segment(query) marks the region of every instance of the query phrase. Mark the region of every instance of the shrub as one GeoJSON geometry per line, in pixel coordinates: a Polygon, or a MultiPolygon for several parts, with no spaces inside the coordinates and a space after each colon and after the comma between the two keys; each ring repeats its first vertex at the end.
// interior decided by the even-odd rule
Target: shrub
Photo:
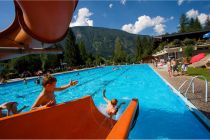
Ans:
{"type": "Polygon", "coordinates": [[[176,46],[181,46],[182,43],[181,42],[179,39],[176,39],[171,43],[176,46]]]}
{"type": "Polygon", "coordinates": [[[200,75],[201,75],[207,78],[209,82],[210,80],[210,75],[208,71],[208,69],[204,68],[195,68],[189,67],[187,71],[188,74],[193,76],[200,75]]]}
{"type": "Polygon", "coordinates": [[[190,46],[195,45],[195,41],[192,39],[186,38],[183,42],[184,45],[186,46],[190,46]]]}
{"type": "Polygon", "coordinates": [[[192,46],[188,46],[184,49],[184,53],[185,57],[191,57],[193,55],[193,51],[194,51],[192,46]]]}

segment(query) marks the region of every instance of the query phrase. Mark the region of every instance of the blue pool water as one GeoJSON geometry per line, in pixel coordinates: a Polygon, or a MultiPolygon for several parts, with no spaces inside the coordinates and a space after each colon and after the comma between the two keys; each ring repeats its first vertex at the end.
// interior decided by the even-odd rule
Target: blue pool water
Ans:
{"type": "MultiPolygon", "coordinates": [[[[125,109],[132,98],[138,98],[140,103],[139,114],[136,124],[132,131],[130,133],[129,138],[140,138],[144,139],[148,138],[157,139],[177,139],[181,138],[188,139],[201,139],[205,138],[210,139],[210,133],[189,110],[181,99],[172,90],[148,65],[132,65],[128,66],[121,66],[121,69],[113,71],[111,66],[102,68],[97,68],[89,70],[80,71],[77,77],[78,72],[66,73],[67,74],[56,75],[57,81],[57,86],[60,86],[69,83],[70,80],[78,80],[79,82],[77,86],[68,89],[60,92],[56,92],[56,99],[58,103],[64,102],[82,97],[86,95],[92,95],[95,103],[99,110],[104,113],[105,102],[102,97],[102,89],[106,88],[107,92],[106,95],[108,99],[117,98],[120,102],[125,100],[126,104],[121,109],[116,117],[117,119],[125,109]]],[[[31,107],[39,94],[42,88],[40,85],[35,85],[34,80],[30,80],[26,86],[22,82],[18,82],[0,86],[0,103],[11,101],[17,101],[20,109],[23,105],[27,105],[31,107]]],[[[29,110],[28,107],[24,112],[29,110]]]]}

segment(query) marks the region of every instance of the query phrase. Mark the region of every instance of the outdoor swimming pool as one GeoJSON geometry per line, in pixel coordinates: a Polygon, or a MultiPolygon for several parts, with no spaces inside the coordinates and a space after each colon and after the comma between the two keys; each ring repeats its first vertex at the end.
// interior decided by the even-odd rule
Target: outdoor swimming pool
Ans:
{"type": "MultiPolygon", "coordinates": [[[[189,110],[181,98],[174,94],[172,90],[148,65],[131,65],[127,66],[120,66],[121,69],[113,71],[111,66],[107,67],[99,68],[88,70],[80,71],[78,76],[76,72],[56,75],[57,81],[57,87],[68,83],[71,79],[79,81],[78,85],[70,88],[61,92],[56,92],[56,99],[58,103],[64,102],[82,97],[86,95],[92,95],[96,106],[104,113],[105,102],[102,97],[102,89],[106,87],[106,95],[108,99],[116,98],[120,101],[124,101],[127,103],[121,109],[117,117],[118,119],[120,112],[121,114],[132,98],[138,98],[140,103],[139,114],[136,124],[132,131],[130,133],[129,138],[139,138],[144,139],[148,138],[157,139],[176,139],[180,138],[187,139],[198,139],[210,138],[210,133],[194,115],[189,110]]],[[[41,85],[35,85],[34,80],[30,80],[27,85],[24,85],[22,81],[8,84],[6,85],[0,85],[0,103],[11,101],[17,101],[20,109],[23,105],[27,105],[31,107],[42,89],[41,85]]],[[[27,111],[31,108],[28,108],[24,111],[27,111]]]]}

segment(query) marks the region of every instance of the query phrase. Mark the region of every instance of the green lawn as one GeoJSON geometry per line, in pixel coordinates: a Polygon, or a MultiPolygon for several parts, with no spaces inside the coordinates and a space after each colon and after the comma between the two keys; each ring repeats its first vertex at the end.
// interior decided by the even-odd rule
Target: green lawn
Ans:
{"type": "Polygon", "coordinates": [[[192,76],[201,75],[205,76],[208,80],[209,83],[210,81],[210,73],[207,72],[209,71],[205,68],[193,68],[189,67],[187,71],[187,75],[188,74],[192,76]]]}

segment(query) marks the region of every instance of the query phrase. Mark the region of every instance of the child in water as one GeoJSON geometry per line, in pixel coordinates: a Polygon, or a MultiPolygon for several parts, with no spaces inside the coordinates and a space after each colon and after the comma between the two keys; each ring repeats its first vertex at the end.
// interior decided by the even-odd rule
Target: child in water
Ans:
{"type": "Polygon", "coordinates": [[[6,116],[10,116],[11,115],[20,113],[21,111],[28,107],[29,106],[25,106],[18,110],[17,107],[18,103],[16,102],[7,102],[0,105],[0,118],[6,116]],[[3,114],[2,111],[2,110],[6,109],[7,110],[7,114],[3,114]]]}
{"type": "Polygon", "coordinates": [[[126,103],[124,102],[120,103],[120,105],[118,106],[116,106],[118,102],[118,100],[116,99],[108,100],[105,95],[106,90],[104,88],[103,93],[103,97],[104,99],[107,103],[106,113],[110,116],[111,119],[114,115],[116,115],[118,111],[121,106],[122,105],[126,103]]]}
{"type": "Polygon", "coordinates": [[[50,75],[51,74],[46,74],[48,75],[44,76],[42,83],[43,87],[43,89],[39,96],[32,107],[31,110],[35,109],[41,107],[39,106],[46,107],[51,106],[56,104],[55,95],[54,96],[54,91],[61,91],[77,84],[79,82],[77,81],[72,81],[68,84],[64,86],[57,88],[56,86],[56,82],[57,82],[56,78],[50,75]]]}

